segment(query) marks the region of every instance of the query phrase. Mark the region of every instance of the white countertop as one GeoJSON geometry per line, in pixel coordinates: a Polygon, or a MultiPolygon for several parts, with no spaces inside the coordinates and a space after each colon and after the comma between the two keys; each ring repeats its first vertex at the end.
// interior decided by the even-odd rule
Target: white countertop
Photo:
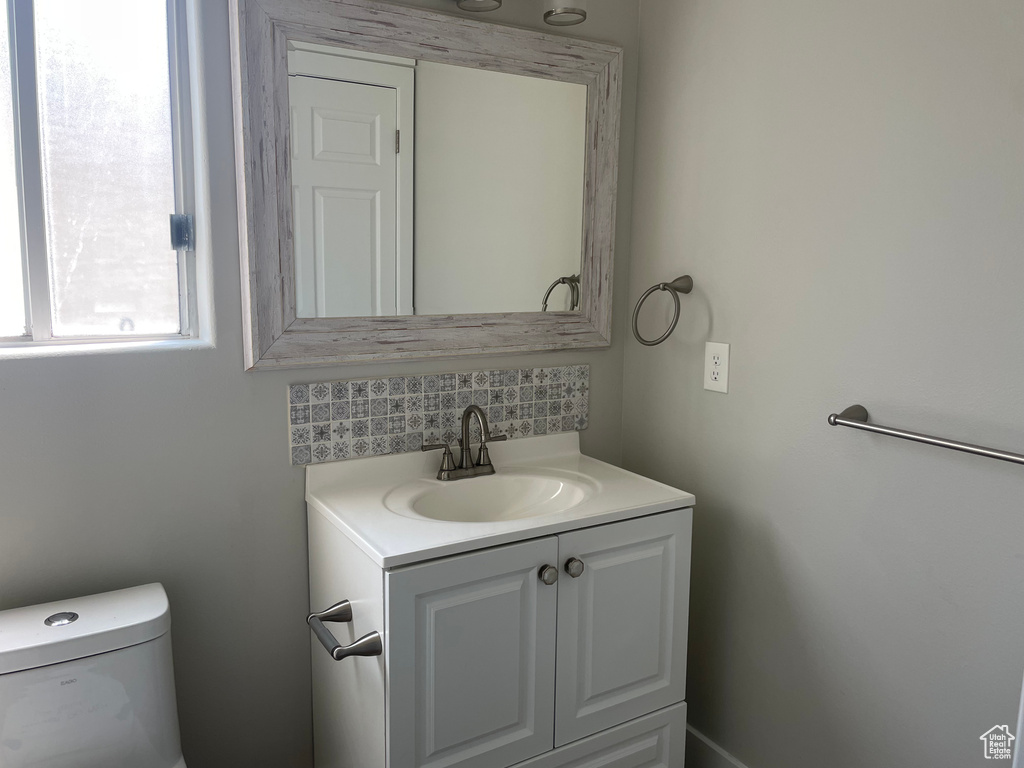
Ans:
{"type": "MultiPolygon", "coordinates": [[[[499,475],[504,468],[512,470],[546,469],[581,475],[594,485],[595,492],[573,508],[556,514],[490,522],[450,522],[403,516],[386,507],[384,497],[396,486],[414,480],[435,477],[440,463],[440,452],[398,454],[307,466],[306,475],[306,499],[310,514],[320,513],[342,531],[381,568],[392,568],[459,553],[690,506],[696,501],[693,495],[580,454],[577,431],[489,444],[491,459],[499,475]]],[[[472,483],[477,478],[447,482],[472,483]]]]}

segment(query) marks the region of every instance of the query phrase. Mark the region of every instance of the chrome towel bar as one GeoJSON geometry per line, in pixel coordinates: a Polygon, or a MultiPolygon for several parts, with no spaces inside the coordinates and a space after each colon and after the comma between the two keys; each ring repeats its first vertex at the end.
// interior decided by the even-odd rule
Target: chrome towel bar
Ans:
{"type": "Polygon", "coordinates": [[[828,418],[828,423],[833,426],[842,426],[899,438],[1018,464],[1024,464],[1024,455],[912,432],[868,423],[869,412],[861,405],[852,405],[839,414],[831,414],[828,418]]]}
{"type": "Polygon", "coordinates": [[[380,656],[383,652],[383,645],[380,633],[375,631],[361,637],[348,646],[342,646],[328,629],[324,626],[323,621],[346,623],[352,621],[352,610],[350,601],[343,600],[322,611],[310,614],[307,618],[306,622],[330,655],[337,661],[353,656],[380,656]]]}

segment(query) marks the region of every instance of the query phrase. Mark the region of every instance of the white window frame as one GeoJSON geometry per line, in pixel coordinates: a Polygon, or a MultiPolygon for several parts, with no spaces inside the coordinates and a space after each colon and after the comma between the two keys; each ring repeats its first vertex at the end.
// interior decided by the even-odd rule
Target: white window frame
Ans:
{"type": "MultiPolygon", "coordinates": [[[[19,197],[26,321],[26,333],[19,337],[0,337],[0,358],[9,350],[22,350],[32,347],[53,347],[94,345],[115,346],[140,342],[180,341],[200,338],[200,319],[209,313],[200,310],[196,246],[198,223],[194,226],[192,250],[177,250],[180,333],[154,335],[134,334],[53,338],[46,236],[45,207],[43,196],[36,71],[33,0],[3,0],[1,11],[8,15],[17,182],[19,197]]],[[[195,9],[193,0],[165,0],[168,19],[168,72],[170,92],[175,211],[168,211],[168,244],[170,248],[170,214],[191,214],[195,223],[197,202],[196,124],[194,120],[198,80],[192,70],[197,61],[195,33],[195,9]]]]}

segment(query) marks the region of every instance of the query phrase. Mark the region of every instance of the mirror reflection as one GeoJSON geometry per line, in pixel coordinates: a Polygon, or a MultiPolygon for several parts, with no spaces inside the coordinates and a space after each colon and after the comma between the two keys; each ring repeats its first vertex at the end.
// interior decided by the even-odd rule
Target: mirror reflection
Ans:
{"type": "Polygon", "coordinates": [[[583,85],[294,42],[289,51],[289,103],[291,120],[296,312],[299,318],[565,311],[579,309],[582,246],[587,88],[583,85]]]}

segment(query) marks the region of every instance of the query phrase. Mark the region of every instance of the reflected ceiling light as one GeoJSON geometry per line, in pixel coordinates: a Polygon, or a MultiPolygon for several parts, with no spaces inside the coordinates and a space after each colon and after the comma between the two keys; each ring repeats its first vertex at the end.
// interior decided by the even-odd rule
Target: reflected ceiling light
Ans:
{"type": "Polygon", "coordinates": [[[499,9],[502,5],[502,0],[457,0],[457,4],[459,8],[466,11],[481,12],[487,12],[499,9]]]}
{"type": "Polygon", "coordinates": [[[568,0],[564,3],[547,3],[547,9],[544,13],[543,18],[546,23],[553,26],[570,26],[582,23],[587,19],[587,11],[584,3],[579,0],[568,0]]]}

